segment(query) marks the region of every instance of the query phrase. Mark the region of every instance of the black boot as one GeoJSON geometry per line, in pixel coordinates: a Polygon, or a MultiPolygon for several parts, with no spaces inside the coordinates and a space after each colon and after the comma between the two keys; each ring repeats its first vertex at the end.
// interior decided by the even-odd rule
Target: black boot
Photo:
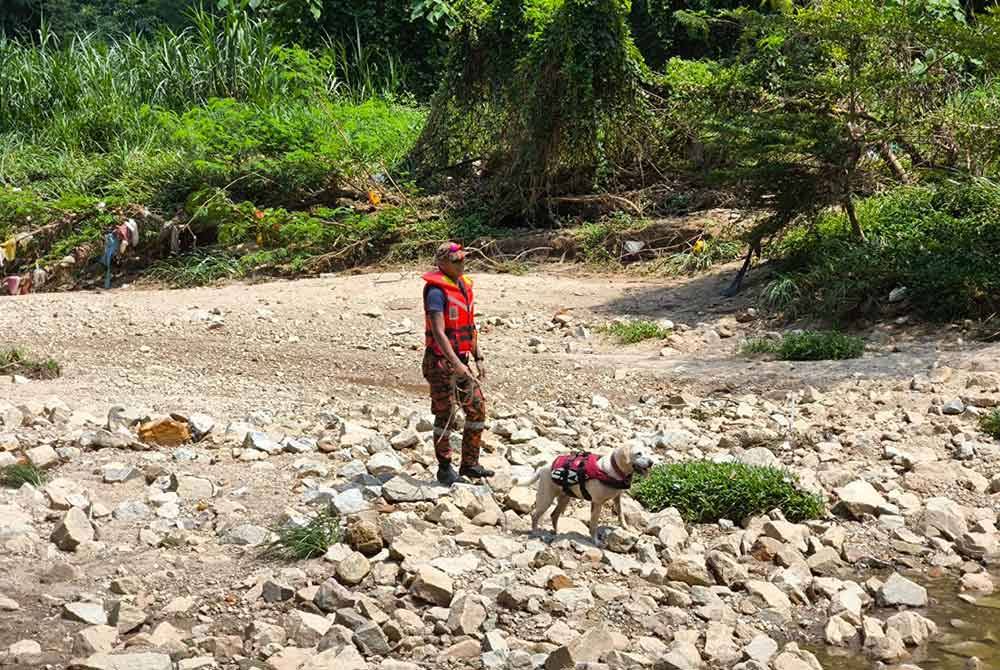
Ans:
{"type": "Polygon", "coordinates": [[[488,478],[494,476],[496,472],[485,468],[478,464],[468,466],[462,466],[459,472],[460,476],[476,479],[488,478]]]}
{"type": "Polygon", "coordinates": [[[450,462],[439,462],[439,465],[437,475],[437,481],[443,485],[450,486],[460,480],[458,475],[450,462]]]}

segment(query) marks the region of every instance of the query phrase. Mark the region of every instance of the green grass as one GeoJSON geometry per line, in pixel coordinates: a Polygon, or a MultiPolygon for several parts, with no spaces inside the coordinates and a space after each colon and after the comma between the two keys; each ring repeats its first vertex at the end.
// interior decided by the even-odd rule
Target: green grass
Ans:
{"type": "Polygon", "coordinates": [[[265,555],[288,560],[303,560],[320,557],[325,554],[328,548],[341,540],[343,535],[339,516],[330,509],[325,509],[314,514],[304,526],[294,525],[285,525],[273,529],[277,536],[276,540],[264,550],[265,555]]]}
{"type": "Polygon", "coordinates": [[[649,272],[659,272],[671,276],[694,275],[707,271],[719,264],[731,261],[739,256],[742,248],[740,243],[732,240],[716,239],[704,239],[682,252],[671,254],[662,259],[651,264],[649,272]]]}
{"type": "Polygon", "coordinates": [[[225,251],[215,250],[201,250],[184,255],[159,261],[152,265],[146,275],[151,280],[163,283],[175,288],[206,286],[225,279],[237,279],[243,277],[245,273],[238,259],[225,251]]]}
{"type": "Polygon", "coordinates": [[[24,484],[30,484],[36,488],[40,488],[44,484],[45,476],[41,470],[29,463],[17,463],[5,467],[0,473],[0,484],[6,487],[13,488],[19,488],[24,484]]]}
{"type": "Polygon", "coordinates": [[[979,418],[979,426],[982,431],[996,439],[1000,439],[1000,409],[993,409],[988,413],[979,418]]]}
{"type": "Polygon", "coordinates": [[[651,339],[664,339],[670,336],[672,331],[661,326],[655,322],[643,320],[615,322],[606,326],[606,332],[614,336],[624,344],[633,344],[651,339]]]}
{"type": "Polygon", "coordinates": [[[61,367],[58,362],[51,358],[43,359],[36,359],[27,352],[17,348],[0,349],[0,375],[12,375],[17,374],[32,379],[53,379],[59,377],[61,373],[61,367]]]}
{"type": "Polygon", "coordinates": [[[819,518],[826,512],[822,497],[799,490],[794,476],[785,471],[770,467],[751,466],[738,463],[715,463],[707,461],[690,461],[656,466],[648,476],[632,485],[631,495],[649,511],[656,512],[669,507],[676,507],[686,521],[697,523],[713,523],[725,518],[737,523],[749,517],[780,509],[788,520],[795,522],[819,518]]]}
{"type": "Polygon", "coordinates": [[[799,361],[841,360],[861,357],[864,351],[864,340],[859,337],[833,331],[806,331],[799,333],[790,333],[783,336],[781,340],[762,338],[750,338],[743,344],[741,351],[746,355],[773,354],[782,360],[799,361]]]}

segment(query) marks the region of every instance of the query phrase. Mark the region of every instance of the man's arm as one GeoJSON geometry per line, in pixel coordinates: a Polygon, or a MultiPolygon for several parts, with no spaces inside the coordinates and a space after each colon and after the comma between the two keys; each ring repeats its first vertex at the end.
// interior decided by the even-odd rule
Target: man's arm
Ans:
{"type": "Polygon", "coordinates": [[[444,317],[442,312],[429,312],[432,334],[436,343],[452,366],[454,371],[461,377],[472,377],[471,372],[458,356],[452,347],[451,343],[446,334],[444,317]]]}

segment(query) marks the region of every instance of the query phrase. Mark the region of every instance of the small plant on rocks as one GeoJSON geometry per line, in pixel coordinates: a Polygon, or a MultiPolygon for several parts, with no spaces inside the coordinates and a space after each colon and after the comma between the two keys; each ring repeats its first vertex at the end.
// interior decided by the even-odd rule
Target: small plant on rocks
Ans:
{"type": "Polygon", "coordinates": [[[11,348],[0,351],[0,374],[19,374],[32,379],[53,379],[60,376],[61,368],[58,362],[50,358],[42,360],[34,359],[29,354],[18,348],[11,348]]]}
{"type": "Polygon", "coordinates": [[[979,423],[980,429],[985,433],[997,439],[1000,439],[1000,409],[993,409],[992,411],[982,416],[979,423]]]}
{"type": "Polygon", "coordinates": [[[777,508],[791,521],[795,522],[822,517],[826,508],[821,497],[798,490],[795,476],[777,468],[746,465],[739,463],[716,463],[708,461],[689,461],[658,466],[631,488],[631,495],[650,511],[655,512],[674,506],[686,521],[697,523],[714,523],[724,518],[737,523],[748,517],[761,514],[777,508]]]}
{"type": "Polygon", "coordinates": [[[19,488],[24,484],[30,484],[38,489],[44,484],[45,478],[44,473],[35,466],[29,463],[17,463],[5,467],[0,473],[0,482],[3,486],[11,488],[19,488]]]}
{"type": "Polygon", "coordinates": [[[861,357],[864,351],[864,342],[862,338],[834,331],[805,331],[798,333],[790,333],[783,336],[781,340],[761,338],[752,338],[746,341],[742,348],[743,353],[748,355],[763,354],[775,354],[780,360],[800,361],[841,360],[861,357]]]}
{"type": "Polygon", "coordinates": [[[278,538],[265,549],[265,555],[291,560],[304,560],[323,556],[330,546],[340,541],[343,536],[339,515],[329,507],[312,516],[304,525],[292,524],[273,529],[278,538]]]}
{"type": "Polygon", "coordinates": [[[655,322],[644,320],[637,321],[615,322],[606,327],[606,332],[616,337],[624,344],[633,344],[650,339],[664,339],[670,336],[672,331],[655,322]]]}

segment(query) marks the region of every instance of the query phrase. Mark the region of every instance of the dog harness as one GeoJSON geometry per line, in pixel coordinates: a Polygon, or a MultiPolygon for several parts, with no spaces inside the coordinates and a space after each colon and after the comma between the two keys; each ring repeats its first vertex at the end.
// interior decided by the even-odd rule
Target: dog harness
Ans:
{"type": "Polygon", "coordinates": [[[551,471],[551,477],[553,481],[562,487],[567,496],[578,497],[572,489],[577,486],[584,500],[592,500],[585,486],[587,480],[594,479],[598,480],[610,487],[618,489],[627,489],[631,487],[632,476],[624,474],[612,457],[610,461],[619,478],[612,477],[599,466],[599,455],[588,452],[578,452],[557,457],[553,463],[551,471]]]}

